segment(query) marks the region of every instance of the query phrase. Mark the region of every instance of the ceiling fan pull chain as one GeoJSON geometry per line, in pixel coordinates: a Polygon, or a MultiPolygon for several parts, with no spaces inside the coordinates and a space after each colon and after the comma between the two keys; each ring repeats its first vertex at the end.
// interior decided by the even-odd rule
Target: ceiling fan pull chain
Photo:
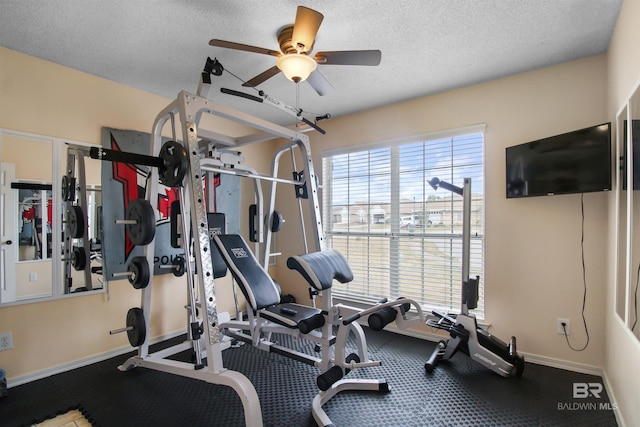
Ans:
{"type": "MultiPolygon", "coordinates": [[[[301,111],[300,107],[299,96],[299,89],[300,85],[298,84],[296,84],[296,109],[297,111],[301,111]]],[[[300,122],[300,115],[296,116],[296,126],[298,126],[300,122]]]]}

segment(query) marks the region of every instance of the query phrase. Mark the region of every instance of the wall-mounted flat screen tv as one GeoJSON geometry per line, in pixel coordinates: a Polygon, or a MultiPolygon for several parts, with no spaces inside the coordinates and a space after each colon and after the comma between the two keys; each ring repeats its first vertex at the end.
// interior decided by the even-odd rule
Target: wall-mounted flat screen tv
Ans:
{"type": "Polygon", "coordinates": [[[611,123],[603,124],[519,145],[506,148],[506,198],[514,198],[592,192],[611,190],[612,182],[611,147],[611,123]]]}

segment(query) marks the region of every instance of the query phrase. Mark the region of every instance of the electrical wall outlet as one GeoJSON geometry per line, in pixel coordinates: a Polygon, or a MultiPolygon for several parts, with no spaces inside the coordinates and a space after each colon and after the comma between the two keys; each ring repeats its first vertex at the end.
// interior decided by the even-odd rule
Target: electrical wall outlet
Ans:
{"type": "Polygon", "coordinates": [[[32,282],[36,282],[38,279],[38,274],[35,272],[30,272],[29,275],[29,281],[32,282]]]}
{"type": "Polygon", "coordinates": [[[557,333],[563,335],[570,335],[570,323],[569,319],[559,318],[557,318],[557,333]]]}
{"type": "Polygon", "coordinates": [[[12,334],[11,332],[7,332],[7,333],[0,334],[0,351],[8,350],[13,348],[12,334]]]}

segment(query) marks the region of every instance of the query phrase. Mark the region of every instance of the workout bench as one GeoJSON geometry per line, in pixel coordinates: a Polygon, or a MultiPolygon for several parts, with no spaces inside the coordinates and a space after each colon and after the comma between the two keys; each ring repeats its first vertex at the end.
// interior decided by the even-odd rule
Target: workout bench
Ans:
{"type": "Polygon", "coordinates": [[[395,320],[403,324],[405,311],[409,303],[420,309],[416,303],[405,299],[381,303],[366,310],[361,310],[343,305],[332,305],[331,288],[334,279],[343,284],[353,280],[353,274],[347,262],[339,252],[331,250],[305,254],[287,259],[287,266],[299,272],[322,299],[322,307],[331,307],[327,310],[294,303],[280,303],[280,289],[258,262],[240,235],[214,235],[213,240],[247,301],[247,321],[235,320],[219,325],[223,334],[252,345],[263,350],[273,352],[317,367],[322,372],[316,379],[320,391],[313,400],[312,409],[314,418],[319,425],[326,426],[333,425],[321,407],[338,393],[347,390],[390,391],[386,379],[342,379],[351,370],[364,367],[379,366],[381,361],[370,361],[363,329],[355,320],[365,316],[378,319],[376,324],[382,329],[385,325],[395,320]],[[294,350],[275,343],[271,338],[272,333],[285,334],[314,343],[321,356],[317,357],[294,350]],[[347,342],[350,333],[354,334],[357,351],[347,354],[347,342]],[[387,310],[393,312],[392,316],[385,315],[382,323],[378,317],[387,310]]]}

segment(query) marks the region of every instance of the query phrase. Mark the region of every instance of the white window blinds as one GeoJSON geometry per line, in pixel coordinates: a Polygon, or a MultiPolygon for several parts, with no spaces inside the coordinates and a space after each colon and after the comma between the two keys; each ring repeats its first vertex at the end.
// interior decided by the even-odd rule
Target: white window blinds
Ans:
{"type": "Polygon", "coordinates": [[[390,299],[402,296],[417,300],[427,309],[459,311],[461,298],[462,234],[462,197],[442,189],[434,191],[427,182],[434,177],[461,187],[463,178],[472,178],[470,273],[471,277],[480,276],[480,299],[475,313],[482,319],[484,305],[482,283],[484,260],[483,131],[475,128],[473,133],[458,132],[417,141],[340,153],[328,153],[323,156],[323,219],[328,247],[340,251],[348,260],[356,278],[350,284],[333,286],[333,295],[346,299],[371,301],[386,297],[390,299]]]}

